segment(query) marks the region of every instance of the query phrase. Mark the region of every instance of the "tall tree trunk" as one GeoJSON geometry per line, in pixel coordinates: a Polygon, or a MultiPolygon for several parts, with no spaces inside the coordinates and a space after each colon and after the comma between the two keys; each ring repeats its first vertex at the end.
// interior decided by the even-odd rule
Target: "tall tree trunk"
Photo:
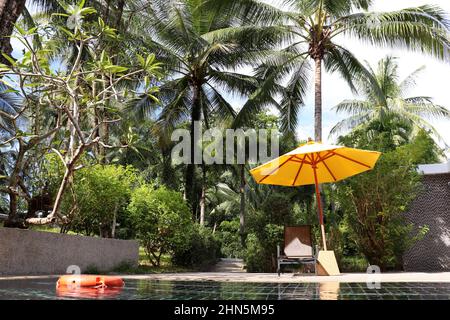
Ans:
{"type": "Polygon", "coordinates": [[[203,226],[204,224],[205,219],[206,191],[206,167],[204,163],[202,166],[202,176],[203,174],[202,181],[201,195],[200,202],[200,225],[203,226]]]}
{"type": "MultiPolygon", "coordinates": [[[[125,0],[119,0],[117,7],[117,13],[114,7],[110,0],[109,0],[106,7],[105,14],[106,23],[110,26],[120,31],[121,23],[125,4],[125,0]],[[114,15],[117,14],[117,16],[114,15]]],[[[103,107],[101,114],[101,119],[106,122],[103,122],[99,131],[99,135],[101,138],[102,142],[108,145],[110,136],[110,126],[108,122],[109,118],[109,113],[107,109],[103,107]]],[[[119,64],[118,54],[117,48],[111,46],[108,50],[114,64],[119,64]]],[[[102,165],[103,164],[108,164],[109,162],[107,158],[107,151],[105,147],[99,146],[99,152],[102,165]]]]}
{"type": "MultiPolygon", "coordinates": [[[[109,123],[108,124],[109,117],[107,109],[104,109],[103,114],[103,118],[104,122],[102,124],[101,136],[101,140],[104,144],[108,145],[109,143],[110,132],[109,123]]],[[[104,164],[108,164],[107,153],[107,148],[100,146],[101,158],[101,163],[104,164]]]]}
{"type": "Polygon", "coordinates": [[[163,147],[159,150],[161,150],[162,158],[162,174],[161,172],[162,180],[163,184],[167,186],[168,188],[172,189],[176,189],[177,187],[177,183],[175,182],[174,173],[171,162],[171,149],[166,147],[163,147]]]}
{"type": "MultiPolygon", "coordinates": [[[[75,152],[77,143],[77,131],[75,126],[73,123],[69,122],[70,130],[69,145],[68,149],[69,149],[68,159],[74,157],[75,152]]],[[[77,103],[73,103],[72,106],[72,111],[73,117],[78,123],[79,115],[79,108],[77,103]]]]}
{"type": "Polygon", "coordinates": [[[322,142],[322,58],[315,58],[315,96],[314,127],[314,132],[315,138],[314,136],[316,142],[322,142]]]}
{"type": "Polygon", "coordinates": [[[195,218],[198,204],[196,192],[195,193],[196,185],[196,180],[195,173],[196,169],[194,153],[196,148],[195,133],[195,122],[200,121],[201,116],[200,95],[200,91],[201,89],[199,84],[194,84],[193,103],[191,113],[190,136],[191,143],[190,152],[190,162],[191,163],[187,164],[186,171],[185,192],[187,201],[190,203],[192,210],[193,217],[195,218]]]}
{"type": "Polygon", "coordinates": [[[119,203],[116,203],[113,214],[113,218],[111,230],[111,238],[115,238],[116,231],[117,217],[117,213],[119,205],[119,203]]]}
{"type": "Polygon", "coordinates": [[[24,161],[25,154],[27,150],[22,140],[19,138],[19,148],[17,156],[15,165],[8,182],[9,193],[9,213],[8,218],[4,226],[7,227],[17,227],[21,225],[18,218],[18,204],[19,196],[18,191],[20,175],[23,169],[24,161]]]}
{"type": "Polygon", "coordinates": [[[245,238],[245,188],[246,184],[245,177],[245,165],[243,164],[241,165],[240,166],[240,226],[239,230],[242,247],[243,246],[245,245],[246,236],[245,238]]]}
{"type": "MultiPolygon", "coordinates": [[[[316,142],[322,142],[322,58],[315,58],[315,108],[314,115],[315,119],[314,124],[314,132],[315,138],[314,138],[316,142]]],[[[322,185],[319,185],[321,207],[325,209],[325,196],[322,185]]],[[[325,212],[322,213],[325,215],[325,212]]],[[[319,220],[320,218],[318,214],[319,220]]]]}
{"type": "MultiPolygon", "coordinates": [[[[7,55],[11,55],[13,49],[11,45],[9,36],[13,33],[14,25],[21,14],[25,7],[26,0],[0,0],[0,52],[6,53],[7,55]]],[[[9,64],[9,62],[0,54],[0,63],[9,64]]]]}
{"type": "Polygon", "coordinates": [[[117,15],[115,28],[118,30],[122,29],[121,28],[122,22],[122,20],[125,4],[125,0],[120,0],[118,1],[117,10],[117,15]]]}

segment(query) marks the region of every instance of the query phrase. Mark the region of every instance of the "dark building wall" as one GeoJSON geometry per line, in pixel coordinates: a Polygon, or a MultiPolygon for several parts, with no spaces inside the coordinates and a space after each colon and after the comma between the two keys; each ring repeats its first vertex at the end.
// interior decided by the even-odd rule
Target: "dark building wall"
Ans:
{"type": "Polygon", "coordinates": [[[412,204],[411,208],[407,214],[407,220],[417,226],[427,225],[430,229],[423,239],[418,241],[404,254],[404,270],[412,272],[450,271],[450,173],[445,174],[427,175],[423,175],[423,186],[422,190],[412,204]]]}

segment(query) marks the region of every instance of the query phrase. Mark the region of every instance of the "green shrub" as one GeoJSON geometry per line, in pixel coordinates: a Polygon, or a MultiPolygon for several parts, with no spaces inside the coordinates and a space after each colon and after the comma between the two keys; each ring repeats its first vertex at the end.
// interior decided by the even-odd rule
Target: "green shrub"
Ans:
{"type": "Polygon", "coordinates": [[[251,233],[247,235],[246,244],[245,259],[244,259],[247,272],[262,272],[266,269],[267,261],[265,254],[264,249],[256,234],[251,233]]]}
{"type": "Polygon", "coordinates": [[[161,254],[170,253],[188,248],[191,234],[192,224],[189,208],[183,199],[180,193],[169,190],[163,187],[156,189],[149,185],[143,185],[133,191],[128,209],[137,236],[145,250],[150,261],[155,267],[160,265],[161,254]]]}
{"type": "Polygon", "coordinates": [[[293,209],[293,205],[291,199],[287,193],[275,192],[277,193],[272,193],[266,198],[261,207],[261,209],[264,214],[264,219],[260,222],[264,221],[267,223],[271,223],[285,225],[290,225],[294,223],[293,209]]]}
{"type": "Polygon", "coordinates": [[[209,229],[196,224],[189,230],[185,230],[188,235],[188,239],[185,246],[180,246],[174,249],[172,259],[172,263],[179,266],[190,267],[203,270],[216,263],[220,255],[220,243],[213,235],[210,229],[209,229]]]}
{"type": "Polygon", "coordinates": [[[368,261],[364,257],[354,256],[343,256],[339,261],[339,267],[342,273],[343,272],[353,272],[364,273],[366,272],[369,265],[368,261]]]}
{"type": "Polygon", "coordinates": [[[132,167],[126,167],[115,165],[96,165],[84,168],[76,172],[74,181],[73,194],[66,193],[63,206],[65,212],[70,212],[74,202],[75,196],[77,205],[71,219],[70,229],[76,232],[80,232],[89,235],[99,235],[103,237],[115,237],[113,224],[119,222],[120,227],[117,231],[127,226],[124,220],[124,212],[130,198],[132,187],[138,183],[138,177],[132,167]]]}
{"type": "MultiPolygon", "coordinates": [[[[129,202],[132,189],[142,181],[134,168],[130,166],[92,164],[92,160],[85,156],[79,161],[84,167],[74,172],[73,183],[63,197],[61,208],[61,213],[67,217],[69,222],[61,228],[65,232],[72,231],[90,236],[95,235],[106,237],[131,238],[132,234],[125,210],[129,202]],[[114,223],[119,227],[113,228],[114,223]]],[[[64,166],[56,154],[51,153],[46,155],[43,162],[41,178],[48,184],[49,192],[54,197],[58,191],[64,172],[64,166]]]]}
{"type": "Polygon", "coordinates": [[[244,254],[244,249],[241,243],[241,240],[239,234],[239,229],[240,225],[239,218],[235,218],[234,220],[230,221],[223,221],[220,225],[217,232],[217,238],[221,244],[221,252],[222,256],[232,258],[243,258],[244,254]]]}
{"type": "Polygon", "coordinates": [[[402,270],[402,254],[420,237],[427,231],[424,225],[414,232],[414,226],[406,222],[404,215],[410,202],[414,199],[419,187],[419,177],[407,149],[397,148],[396,150],[384,153],[373,170],[346,180],[337,184],[337,196],[338,204],[345,213],[345,219],[350,232],[350,237],[357,245],[358,249],[366,258],[370,264],[378,265],[382,270],[391,269],[402,270]]]}
{"type": "Polygon", "coordinates": [[[260,210],[253,213],[248,218],[248,228],[250,231],[246,243],[244,258],[248,272],[275,272],[277,267],[276,255],[277,245],[283,244],[283,234],[284,226],[289,225],[295,225],[299,223],[300,216],[295,211],[289,196],[287,193],[276,192],[270,194],[262,204],[260,210]]]}
{"type": "Polygon", "coordinates": [[[245,259],[246,267],[248,272],[272,272],[276,271],[277,262],[276,261],[277,257],[276,255],[277,245],[282,243],[283,239],[283,225],[268,224],[260,230],[255,230],[256,232],[251,234],[247,237],[245,259]]]}

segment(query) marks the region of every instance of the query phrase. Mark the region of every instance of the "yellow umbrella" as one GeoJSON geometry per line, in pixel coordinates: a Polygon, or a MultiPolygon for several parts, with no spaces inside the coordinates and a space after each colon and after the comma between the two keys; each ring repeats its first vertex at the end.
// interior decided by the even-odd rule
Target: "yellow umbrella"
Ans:
{"type": "Polygon", "coordinates": [[[325,251],[327,250],[323,220],[323,213],[321,203],[319,188],[319,183],[324,183],[335,182],[360,173],[372,169],[380,156],[380,152],[357,149],[341,146],[324,144],[312,141],[310,138],[308,142],[289,152],[279,157],[253,169],[250,172],[257,183],[287,186],[315,185],[317,204],[321,229],[323,245],[325,251]]]}

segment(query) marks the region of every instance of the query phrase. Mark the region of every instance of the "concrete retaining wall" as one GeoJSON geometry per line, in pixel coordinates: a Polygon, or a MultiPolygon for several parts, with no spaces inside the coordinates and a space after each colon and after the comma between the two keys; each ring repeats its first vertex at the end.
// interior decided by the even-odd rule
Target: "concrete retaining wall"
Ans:
{"type": "Polygon", "coordinates": [[[101,271],[110,270],[124,263],[137,266],[139,256],[139,247],[136,241],[99,238],[26,230],[7,228],[0,227],[0,275],[21,275],[44,274],[65,274],[68,266],[73,265],[79,266],[83,272],[88,268],[94,267],[101,271]]]}

